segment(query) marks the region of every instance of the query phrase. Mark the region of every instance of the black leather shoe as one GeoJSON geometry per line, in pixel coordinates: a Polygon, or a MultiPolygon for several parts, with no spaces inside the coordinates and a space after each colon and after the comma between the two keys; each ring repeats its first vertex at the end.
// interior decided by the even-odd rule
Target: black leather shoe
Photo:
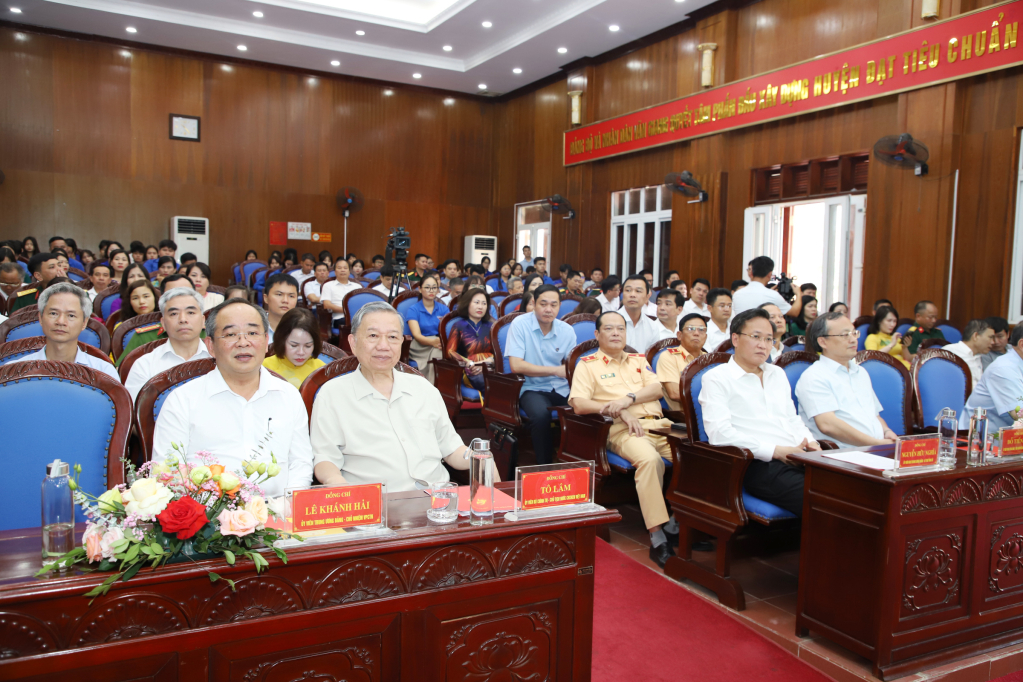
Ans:
{"type": "Polygon", "coordinates": [[[674,552],[671,548],[670,543],[666,542],[655,547],[651,547],[649,553],[650,558],[661,568],[663,569],[666,562],[670,557],[675,556],[674,552]]]}

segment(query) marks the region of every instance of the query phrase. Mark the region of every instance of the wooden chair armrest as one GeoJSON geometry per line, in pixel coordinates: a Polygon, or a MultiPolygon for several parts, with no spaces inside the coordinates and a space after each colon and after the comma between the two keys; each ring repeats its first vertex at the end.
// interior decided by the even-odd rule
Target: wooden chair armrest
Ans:
{"type": "Polygon", "coordinates": [[[606,450],[609,432],[615,420],[599,414],[582,415],[575,413],[571,406],[554,407],[559,416],[561,435],[558,460],[564,462],[593,461],[598,475],[607,476],[612,474],[612,469],[607,459],[606,450]]]}
{"type": "Polygon", "coordinates": [[[486,397],[482,413],[486,421],[495,421],[516,428],[521,427],[521,418],[519,412],[519,397],[524,381],[524,377],[516,374],[504,374],[490,370],[488,366],[484,364],[483,368],[484,378],[484,393],[486,397]]]}
{"type": "Polygon", "coordinates": [[[715,446],[702,442],[689,442],[683,437],[671,437],[669,441],[673,457],[672,478],[667,497],[673,508],[683,512],[689,517],[699,518],[710,526],[727,529],[745,525],[748,520],[742,501],[743,479],[747,468],[754,457],[749,449],[732,446],[715,446]]]}
{"type": "Polygon", "coordinates": [[[414,338],[410,335],[404,335],[400,356],[400,361],[408,364],[410,360],[410,356],[411,344],[414,338]]]}
{"type": "Polygon", "coordinates": [[[818,441],[818,443],[821,447],[822,450],[834,450],[841,449],[839,445],[833,441],[823,439],[818,441]]]}
{"type": "Polygon", "coordinates": [[[454,420],[458,413],[462,403],[461,386],[463,371],[462,367],[453,361],[445,358],[431,360],[434,366],[435,378],[434,383],[446,405],[450,419],[454,420]]]}
{"type": "MultiPolygon", "coordinates": [[[[683,411],[665,410],[663,411],[665,418],[666,418],[676,423],[685,425],[685,415],[683,411]]],[[[686,431],[682,431],[679,433],[686,433],[686,431]]]]}

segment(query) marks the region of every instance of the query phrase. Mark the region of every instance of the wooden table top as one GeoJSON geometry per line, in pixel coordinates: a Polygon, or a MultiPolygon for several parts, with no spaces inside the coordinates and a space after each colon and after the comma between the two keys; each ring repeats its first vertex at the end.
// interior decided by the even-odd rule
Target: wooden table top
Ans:
{"type": "MultiPolygon", "coordinates": [[[[982,466],[967,466],[966,461],[967,454],[965,449],[959,448],[957,452],[957,463],[954,469],[924,472],[891,478],[885,477],[880,470],[838,460],[827,456],[825,452],[810,452],[791,455],[790,458],[803,464],[841,472],[859,478],[895,485],[911,482],[918,482],[958,476],[968,473],[974,474],[1007,471],[1023,467],[1023,460],[1018,460],[982,466]]],[[[893,459],[895,450],[894,444],[876,446],[851,448],[831,452],[846,452],[859,451],[893,459]]]]}

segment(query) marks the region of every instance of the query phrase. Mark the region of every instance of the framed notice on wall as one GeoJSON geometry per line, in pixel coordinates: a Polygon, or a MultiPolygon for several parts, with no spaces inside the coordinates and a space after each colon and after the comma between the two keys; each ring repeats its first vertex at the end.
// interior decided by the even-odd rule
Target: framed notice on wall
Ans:
{"type": "Polygon", "coordinates": [[[201,122],[200,117],[174,114],[170,114],[170,139],[200,142],[200,124],[201,122]]]}
{"type": "Polygon", "coordinates": [[[312,236],[311,223],[295,222],[288,222],[288,226],[287,235],[289,240],[311,240],[312,236]]]}

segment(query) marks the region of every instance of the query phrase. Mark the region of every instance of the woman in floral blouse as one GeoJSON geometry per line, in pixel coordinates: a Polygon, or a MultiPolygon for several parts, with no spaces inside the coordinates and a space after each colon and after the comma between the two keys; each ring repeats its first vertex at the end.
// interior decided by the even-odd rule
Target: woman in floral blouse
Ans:
{"type": "Polygon", "coordinates": [[[446,351],[449,358],[461,365],[465,370],[463,379],[467,385],[482,391],[484,383],[482,372],[482,363],[493,363],[493,351],[490,338],[490,331],[493,321],[490,311],[490,296],[482,289],[474,288],[466,291],[459,299],[456,314],[457,319],[452,326],[447,339],[446,351]]]}

